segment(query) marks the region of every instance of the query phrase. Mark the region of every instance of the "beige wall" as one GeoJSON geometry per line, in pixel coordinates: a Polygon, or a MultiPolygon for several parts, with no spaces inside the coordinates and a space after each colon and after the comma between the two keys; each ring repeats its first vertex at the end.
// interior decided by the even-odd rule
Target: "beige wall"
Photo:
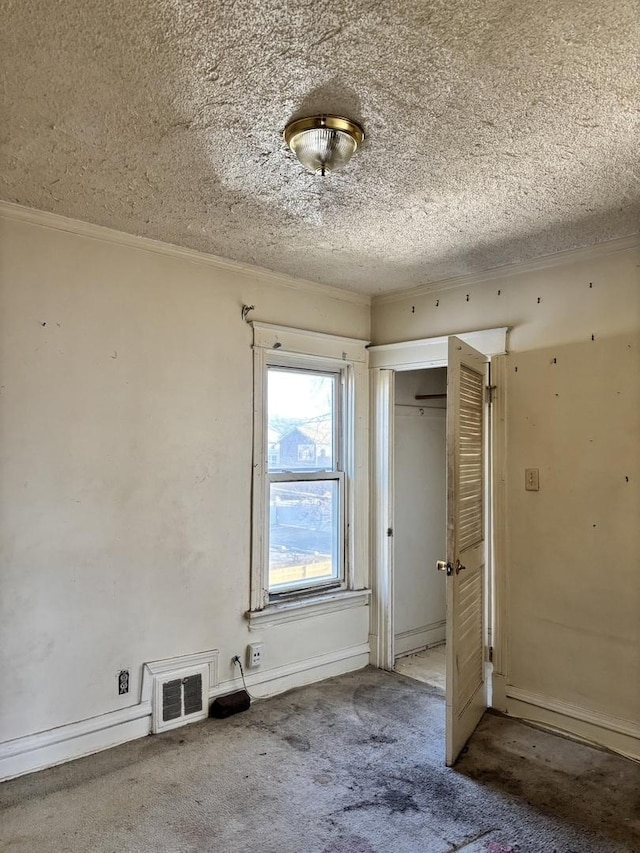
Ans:
{"type": "Polygon", "coordinates": [[[436,290],[399,299],[374,301],[372,323],[374,343],[379,344],[500,326],[511,326],[507,372],[507,681],[522,692],[583,710],[588,716],[640,729],[640,253],[636,248],[465,286],[436,290]],[[524,491],[524,468],[540,468],[540,492],[524,491]]]}
{"type": "Polygon", "coordinates": [[[243,614],[249,604],[252,423],[252,331],[239,315],[242,303],[255,304],[254,319],[367,339],[370,308],[365,301],[342,300],[310,288],[294,288],[273,277],[218,268],[101,239],[69,233],[0,216],[0,391],[0,491],[1,581],[0,650],[4,688],[0,691],[0,741],[15,738],[103,714],[139,702],[142,662],[219,648],[221,680],[232,678],[231,655],[243,652],[248,641],[264,640],[266,668],[271,670],[368,641],[368,607],[350,610],[249,633],[243,614]],[[116,672],[123,667],[132,670],[131,693],[117,696],[116,672]]]}
{"type": "Polygon", "coordinates": [[[394,395],[395,407],[394,418],[393,577],[395,656],[429,645],[444,641],[446,606],[444,574],[431,569],[446,553],[446,400],[416,401],[416,394],[446,393],[446,368],[395,373],[394,395]]]}
{"type": "MultiPolygon", "coordinates": [[[[254,319],[363,338],[369,335],[369,305],[255,273],[219,268],[111,241],[52,229],[3,215],[0,219],[0,665],[6,689],[0,691],[0,741],[17,738],[126,707],[139,701],[142,662],[219,647],[221,680],[233,677],[229,658],[255,639],[265,642],[265,668],[277,673],[300,661],[314,678],[314,662],[367,641],[368,608],[360,607],[249,633],[243,615],[249,600],[252,385],[251,330],[239,317],[242,303],[255,304],[254,319]],[[118,698],[115,675],[121,667],[132,670],[131,693],[118,698]]],[[[512,326],[508,364],[507,602],[508,682],[523,691],[638,726],[640,714],[640,360],[640,252],[634,249],[529,273],[374,304],[372,316],[375,344],[505,325],[512,326]],[[541,492],[524,492],[524,467],[540,468],[541,492]]]]}

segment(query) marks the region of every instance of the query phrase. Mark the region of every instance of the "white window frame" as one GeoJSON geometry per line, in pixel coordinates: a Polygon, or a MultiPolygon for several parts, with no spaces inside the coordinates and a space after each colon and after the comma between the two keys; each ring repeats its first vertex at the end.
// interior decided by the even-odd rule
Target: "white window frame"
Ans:
{"type": "Polygon", "coordinates": [[[254,322],[254,418],[251,594],[250,609],[247,614],[251,625],[263,625],[300,617],[294,612],[301,609],[311,613],[368,603],[368,533],[368,354],[366,341],[254,322]],[[339,420],[342,431],[339,466],[344,480],[344,505],[341,509],[344,563],[343,574],[339,588],[335,579],[329,584],[318,583],[311,592],[307,587],[297,595],[292,591],[285,596],[271,596],[268,591],[268,531],[269,515],[268,492],[267,371],[269,366],[295,368],[340,373],[341,407],[339,420]]]}
{"type": "Polygon", "coordinates": [[[346,425],[344,421],[346,386],[345,368],[319,359],[314,365],[300,363],[299,356],[277,353],[267,358],[265,366],[266,376],[271,368],[301,372],[308,371],[310,375],[329,376],[334,380],[332,435],[333,452],[332,457],[335,461],[331,469],[321,470],[315,468],[271,471],[268,462],[264,473],[265,487],[265,524],[262,535],[266,540],[263,548],[267,562],[264,578],[267,603],[315,593],[328,589],[346,588],[345,517],[346,500],[345,475],[345,445],[346,425]],[[288,585],[279,591],[268,588],[268,565],[270,549],[269,530],[270,486],[278,482],[307,482],[311,481],[328,481],[337,483],[337,499],[338,503],[336,556],[338,561],[337,576],[318,580],[312,583],[300,581],[288,585]]]}

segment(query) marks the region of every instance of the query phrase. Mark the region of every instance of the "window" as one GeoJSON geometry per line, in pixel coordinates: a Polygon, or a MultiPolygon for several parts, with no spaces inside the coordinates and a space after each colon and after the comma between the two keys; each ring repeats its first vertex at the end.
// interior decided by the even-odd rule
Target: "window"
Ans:
{"type": "Polygon", "coordinates": [[[267,365],[267,428],[269,436],[278,436],[279,454],[275,464],[269,453],[268,476],[268,556],[267,591],[271,597],[305,589],[341,585],[344,579],[344,481],[341,414],[342,373],[267,365]]]}
{"type": "Polygon", "coordinates": [[[248,615],[251,624],[282,618],[293,609],[355,606],[368,601],[368,499],[367,484],[368,436],[366,342],[254,323],[254,436],[251,605],[248,615]]]}

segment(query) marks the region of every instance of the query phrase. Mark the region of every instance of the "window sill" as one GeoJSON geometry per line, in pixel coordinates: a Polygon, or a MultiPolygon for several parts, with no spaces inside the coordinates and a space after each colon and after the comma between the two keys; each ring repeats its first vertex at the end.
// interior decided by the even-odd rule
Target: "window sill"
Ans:
{"type": "Polygon", "coordinates": [[[357,607],[368,605],[371,592],[368,588],[361,590],[343,590],[325,594],[321,594],[292,601],[280,602],[267,605],[264,609],[257,611],[248,611],[245,615],[249,623],[249,630],[256,630],[272,626],[357,607]]]}

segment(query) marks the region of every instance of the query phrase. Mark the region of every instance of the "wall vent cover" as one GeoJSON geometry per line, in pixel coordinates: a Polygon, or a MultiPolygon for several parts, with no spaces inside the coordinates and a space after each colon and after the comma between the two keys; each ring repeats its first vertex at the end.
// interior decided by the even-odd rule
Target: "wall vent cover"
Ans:
{"type": "Polygon", "coordinates": [[[155,734],[198,720],[206,718],[208,713],[209,671],[207,664],[199,667],[163,673],[154,679],[154,692],[152,729],[155,734]]]}

